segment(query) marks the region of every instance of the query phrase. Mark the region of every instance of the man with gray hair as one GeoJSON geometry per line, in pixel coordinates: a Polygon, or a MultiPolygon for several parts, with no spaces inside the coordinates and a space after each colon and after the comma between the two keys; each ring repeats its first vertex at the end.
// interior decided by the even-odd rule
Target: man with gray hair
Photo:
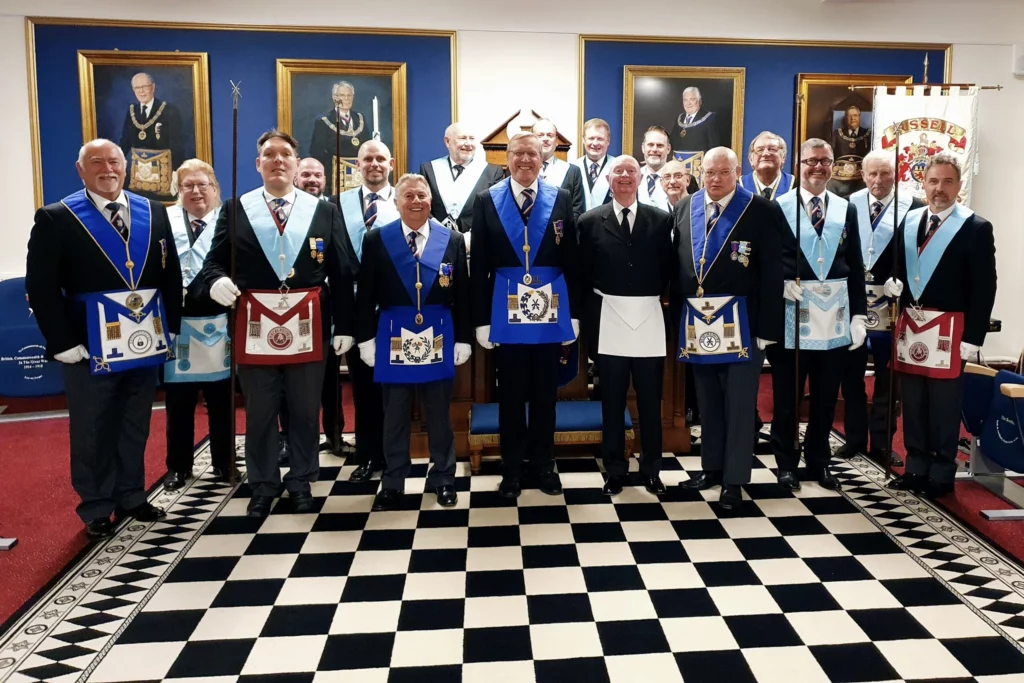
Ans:
{"type": "Polygon", "coordinates": [[[399,219],[368,231],[364,239],[358,284],[356,332],[359,354],[364,364],[374,369],[374,380],[382,386],[384,418],[383,444],[385,462],[381,488],[373,503],[373,511],[391,510],[400,507],[407,477],[410,471],[410,411],[419,388],[426,413],[428,444],[432,465],[427,475],[427,485],[434,490],[438,504],[444,508],[456,506],[454,436],[449,415],[455,367],[469,361],[472,349],[468,269],[463,235],[430,219],[431,194],[426,178],[417,174],[405,174],[395,186],[399,219]]]}
{"type": "Polygon", "coordinates": [[[910,211],[899,227],[895,240],[896,276],[885,282],[886,295],[901,297],[904,310],[894,329],[898,339],[894,368],[901,373],[904,437],[907,453],[906,473],[889,483],[888,487],[934,498],[953,492],[961,417],[964,363],[978,360],[994,304],[997,283],[993,224],[957,202],[962,185],[961,168],[956,157],[942,152],[930,158],[924,170],[924,188],[929,206],[910,211]]]}
{"type": "MultiPolygon", "coordinates": [[[[473,197],[503,179],[502,167],[487,162],[485,154],[479,154],[477,137],[466,124],[454,122],[445,129],[443,141],[448,154],[421,165],[419,173],[427,179],[431,194],[431,215],[439,222],[449,228],[464,233],[469,233],[472,228],[473,197]]],[[[471,242],[467,238],[467,251],[471,242]]]]}
{"type": "MultiPolygon", "coordinates": [[[[861,174],[866,187],[850,195],[849,202],[856,208],[865,278],[867,302],[867,327],[874,367],[874,386],[871,404],[870,433],[870,449],[868,443],[869,427],[865,376],[869,349],[866,345],[849,353],[842,383],[846,442],[836,455],[847,459],[858,453],[866,453],[877,463],[884,464],[891,443],[886,444],[887,420],[887,407],[889,403],[889,365],[891,353],[891,322],[889,314],[890,299],[883,292],[883,282],[893,274],[893,238],[896,225],[912,210],[925,205],[908,192],[900,196],[898,205],[894,201],[895,174],[893,153],[875,149],[864,157],[861,174]]],[[[903,464],[897,460],[892,464],[903,464]]]]}
{"type": "Polygon", "coordinates": [[[739,182],[744,188],[766,199],[771,200],[788,192],[793,186],[793,176],[782,169],[787,155],[786,142],[782,137],[770,131],[763,131],[751,140],[748,150],[748,160],[752,169],[752,173],[741,176],[739,182]]]}
{"type": "Polygon", "coordinates": [[[674,143],[673,149],[677,151],[702,153],[720,145],[720,134],[718,130],[715,112],[709,111],[704,108],[701,92],[697,87],[690,86],[684,89],[682,96],[683,112],[679,114],[674,124],[672,139],[674,143]]]}
{"type": "Polygon", "coordinates": [[[642,150],[644,161],[638,186],[638,200],[642,203],[651,205],[666,211],[670,208],[668,199],[660,182],[662,169],[672,157],[671,147],[667,131],[659,126],[651,126],[644,134],[642,145],[642,150]]]}
{"type": "Polygon", "coordinates": [[[181,116],[175,105],[155,97],[156,85],[149,73],[139,72],[132,77],[131,86],[137,101],[129,105],[122,128],[120,146],[127,162],[128,189],[148,198],[167,202],[174,199],[171,190],[171,179],[173,170],[185,161],[187,152],[184,147],[184,133],[181,116]]]}
{"type": "Polygon", "coordinates": [[[46,342],[48,357],[61,363],[69,415],[71,482],[81,500],[76,510],[90,538],[110,537],[122,518],[132,516],[144,523],[163,518],[165,512],[146,501],[144,457],[159,366],[172,357],[173,337],[179,332],[182,306],[182,276],[165,206],[124,190],[125,160],[120,147],[106,139],[95,139],[82,146],[76,168],[85,188],[37,211],[28,244],[25,287],[36,321],[46,342]]]}
{"type": "Polygon", "coordinates": [[[361,143],[372,138],[372,122],[367,122],[362,114],[354,109],[355,87],[347,81],[339,81],[332,85],[331,95],[333,107],[315,120],[308,153],[322,163],[328,180],[325,194],[333,194],[346,189],[344,177],[338,177],[339,158],[349,160],[355,157],[361,143]],[[340,158],[337,150],[340,136],[340,158]]]}
{"type": "Polygon", "coordinates": [[[778,465],[778,482],[785,490],[796,491],[802,487],[797,472],[800,460],[795,409],[806,378],[810,380],[809,419],[803,447],[807,476],[825,489],[836,490],[841,484],[829,470],[832,453],[829,441],[842,374],[848,352],[862,347],[866,339],[866,303],[863,265],[856,208],[846,200],[826,190],[834,161],[832,147],[822,139],[810,138],[801,145],[799,155],[800,187],[775,200],[782,209],[790,229],[782,232],[782,262],[786,307],[785,344],[774,344],[766,350],[772,369],[774,410],[770,440],[778,465]],[[800,334],[799,371],[795,349],[797,326],[800,334]],[[795,232],[799,214],[800,228],[799,241],[795,232]]]}
{"type": "Polygon", "coordinates": [[[781,244],[784,219],[778,207],[737,184],[740,163],[732,150],[717,146],[704,155],[704,188],[680,201],[674,213],[680,300],[672,308],[682,312],[676,358],[690,365],[702,419],[702,470],[680,484],[683,489],[702,490],[721,485],[720,507],[730,511],[742,503],[742,486],[750,482],[752,463],[751,445],[756,434],[751,416],[755,409],[764,351],[782,339],[783,326],[781,244]]]}
{"type": "Polygon", "coordinates": [[[610,161],[608,175],[613,201],[584,213],[579,222],[581,287],[585,302],[583,322],[591,355],[596,359],[602,397],[602,455],[607,476],[603,491],[605,495],[616,496],[628,482],[628,462],[623,459],[626,404],[631,377],[643,432],[640,477],[645,488],[656,496],[666,492],[660,477],[662,458],[661,397],[666,347],[666,335],[661,300],[675,271],[671,218],[666,211],[638,201],[637,190],[642,177],[638,161],[625,154],[610,161]]]}
{"type": "Polygon", "coordinates": [[[500,385],[499,408],[499,436],[504,474],[498,490],[501,497],[516,498],[521,494],[523,474],[529,474],[544,494],[559,495],[563,487],[554,466],[553,454],[558,377],[563,345],[571,344],[579,334],[580,296],[575,216],[569,191],[539,180],[542,153],[540,140],[532,133],[515,133],[508,142],[506,154],[510,177],[474,197],[474,251],[471,278],[472,311],[477,341],[484,349],[493,349],[500,385]],[[530,470],[523,471],[528,457],[530,470]]]}

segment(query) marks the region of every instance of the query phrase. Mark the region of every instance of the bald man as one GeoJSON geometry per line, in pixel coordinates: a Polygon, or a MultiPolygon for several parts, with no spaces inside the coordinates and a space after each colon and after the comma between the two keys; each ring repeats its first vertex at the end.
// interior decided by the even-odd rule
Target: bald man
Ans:
{"type": "Polygon", "coordinates": [[[581,286],[586,302],[583,324],[592,357],[596,357],[602,392],[602,452],[607,478],[603,491],[606,496],[618,495],[628,483],[628,461],[623,458],[625,443],[625,413],[631,377],[635,392],[642,433],[641,484],[655,496],[666,492],[660,477],[662,456],[661,397],[666,345],[665,321],[660,300],[674,273],[675,258],[672,248],[672,222],[669,214],[655,206],[638,202],[637,189],[642,177],[639,161],[625,154],[610,161],[608,175],[613,201],[585,213],[579,221],[581,286]]]}
{"type": "Polygon", "coordinates": [[[542,143],[542,158],[541,179],[548,183],[568,190],[572,196],[574,213],[577,219],[585,210],[585,202],[583,190],[583,177],[579,167],[557,157],[556,153],[559,137],[557,129],[554,123],[548,119],[540,119],[532,126],[532,131],[542,143]]]}
{"type": "MultiPolygon", "coordinates": [[[[478,154],[478,143],[475,134],[464,124],[455,121],[444,132],[444,142],[448,154],[421,165],[419,174],[427,179],[431,195],[431,215],[440,223],[463,233],[469,233],[472,228],[473,198],[502,179],[503,173],[501,167],[487,162],[484,154],[478,154]]],[[[466,239],[467,251],[470,247],[470,240],[466,239]]]]}
{"type": "Polygon", "coordinates": [[[174,104],[155,98],[156,84],[148,73],[140,72],[132,77],[131,86],[137,101],[129,105],[122,128],[120,147],[126,159],[126,188],[147,198],[167,202],[175,200],[171,192],[171,173],[196,150],[186,151],[184,145],[183,130],[180,113],[174,104]]]}

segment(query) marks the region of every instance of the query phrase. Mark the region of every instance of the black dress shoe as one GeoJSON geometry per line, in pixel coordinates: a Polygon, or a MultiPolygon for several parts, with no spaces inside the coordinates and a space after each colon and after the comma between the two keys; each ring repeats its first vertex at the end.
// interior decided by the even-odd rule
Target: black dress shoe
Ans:
{"type": "Polygon", "coordinates": [[[928,481],[921,493],[921,495],[930,499],[940,498],[941,497],[953,493],[954,489],[954,483],[950,482],[944,483],[928,481]]]}
{"type": "Polygon", "coordinates": [[[646,490],[655,495],[661,495],[666,493],[666,488],[659,475],[648,476],[641,474],[641,480],[646,490]]]}
{"type": "Polygon", "coordinates": [[[164,486],[166,490],[174,491],[183,487],[189,478],[190,480],[193,476],[191,472],[183,472],[169,471],[164,479],[164,486]]]}
{"type": "Polygon", "coordinates": [[[166,517],[166,511],[162,508],[156,507],[148,502],[142,504],[131,509],[124,509],[117,507],[114,514],[115,525],[127,517],[134,517],[137,521],[144,522],[154,522],[166,517]]]}
{"type": "MultiPolygon", "coordinates": [[[[885,467],[886,463],[886,455],[884,449],[878,448],[872,448],[869,453],[868,456],[872,461],[881,467],[885,467]]],[[[894,452],[891,453],[891,466],[896,467],[902,466],[905,464],[902,458],[894,452]]]]}
{"type": "Polygon", "coordinates": [[[252,518],[266,518],[270,513],[274,498],[271,496],[253,496],[250,501],[247,507],[247,517],[252,518]]]}
{"type": "Polygon", "coordinates": [[[356,451],[355,446],[342,441],[339,449],[336,455],[343,456],[341,455],[347,456],[354,455],[356,451]]]}
{"type": "Polygon", "coordinates": [[[720,507],[725,510],[733,510],[742,504],[742,488],[738,485],[723,485],[721,491],[719,501],[720,507]]]}
{"type": "Polygon", "coordinates": [[[828,469],[824,469],[818,478],[818,482],[821,487],[833,491],[841,489],[841,483],[828,469]]]}
{"type": "Polygon", "coordinates": [[[722,471],[702,471],[696,476],[679,483],[680,488],[691,490],[705,490],[722,484],[722,471]]]}
{"type": "Polygon", "coordinates": [[[887,488],[891,490],[911,492],[918,495],[927,487],[928,483],[927,477],[923,475],[913,474],[904,474],[897,477],[887,484],[887,488]]]}
{"type": "Polygon", "coordinates": [[[318,451],[321,452],[328,451],[333,453],[335,449],[331,440],[326,438],[319,443],[318,451]]]}
{"type": "Polygon", "coordinates": [[[835,451],[835,457],[846,459],[852,458],[858,454],[867,452],[867,448],[866,444],[862,445],[848,442],[835,451]]]}
{"type": "Polygon", "coordinates": [[[89,539],[101,539],[111,537],[116,529],[109,518],[100,518],[91,521],[86,524],[86,534],[89,539]]]}
{"type": "Polygon", "coordinates": [[[609,496],[614,496],[620,494],[625,486],[628,484],[628,475],[612,475],[607,477],[606,481],[602,489],[602,494],[609,496]]]}
{"type": "Polygon", "coordinates": [[[777,475],[779,485],[786,490],[794,492],[801,490],[801,484],[794,472],[780,469],[777,475]]]}
{"type": "Polygon", "coordinates": [[[540,475],[538,487],[544,494],[553,496],[562,494],[563,490],[560,478],[557,472],[553,471],[549,473],[540,475]]]}
{"type": "Polygon", "coordinates": [[[314,499],[310,492],[303,491],[303,492],[290,493],[289,496],[291,501],[292,509],[295,513],[309,513],[314,511],[315,507],[314,499]]]}
{"type": "Polygon", "coordinates": [[[403,496],[403,492],[396,489],[382,489],[376,496],[373,502],[372,511],[388,511],[397,509],[400,507],[403,496]]]}
{"type": "Polygon", "coordinates": [[[349,482],[360,483],[368,481],[373,478],[374,470],[372,463],[362,463],[352,472],[349,478],[349,482]]]}
{"type": "Polygon", "coordinates": [[[500,497],[510,499],[514,499],[519,497],[521,493],[521,484],[518,477],[512,477],[504,476],[500,482],[498,492],[500,497]]]}
{"type": "Polygon", "coordinates": [[[213,480],[219,482],[224,482],[228,481],[228,477],[227,468],[215,467],[210,467],[209,473],[213,480]]]}
{"type": "Polygon", "coordinates": [[[454,485],[443,485],[436,488],[436,496],[438,504],[443,507],[454,507],[457,503],[457,494],[454,485]]]}

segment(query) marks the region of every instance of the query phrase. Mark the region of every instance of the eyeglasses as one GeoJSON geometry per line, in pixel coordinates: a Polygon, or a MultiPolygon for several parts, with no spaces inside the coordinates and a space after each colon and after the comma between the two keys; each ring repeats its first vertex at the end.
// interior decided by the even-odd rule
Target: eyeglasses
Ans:
{"type": "Polygon", "coordinates": [[[829,167],[834,164],[834,160],[829,158],[811,158],[802,160],[800,162],[810,167],[819,166],[825,167],[829,167]]]}
{"type": "Polygon", "coordinates": [[[719,177],[725,178],[731,175],[735,171],[714,171],[704,170],[703,174],[705,178],[711,179],[719,177]]]}
{"type": "Polygon", "coordinates": [[[211,183],[186,183],[181,186],[184,192],[191,192],[195,190],[199,190],[200,192],[204,192],[211,187],[211,183]]]}
{"type": "Polygon", "coordinates": [[[680,172],[669,174],[663,174],[661,179],[670,179],[682,181],[687,179],[690,175],[680,172]]]}
{"type": "Polygon", "coordinates": [[[753,148],[754,154],[760,155],[766,152],[776,154],[781,151],[781,147],[777,146],[761,146],[753,148]]]}

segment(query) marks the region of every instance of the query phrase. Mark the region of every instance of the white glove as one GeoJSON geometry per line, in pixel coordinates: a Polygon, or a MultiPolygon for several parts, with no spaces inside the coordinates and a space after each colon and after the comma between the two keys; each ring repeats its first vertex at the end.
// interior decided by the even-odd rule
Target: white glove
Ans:
{"type": "Polygon", "coordinates": [[[899,279],[889,278],[884,284],[883,289],[886,296],[893,298],[901,297],[904,287],[903,283],[899,279]]]}
{"type": "Polygon", "coordinates": [[[562,345],[565,346],[571,345],[579,336],[579,330],[580,324],[578,319],[571,319],[571,324],[573,332],[573,340],[563,342],[562,345]]]}
{"type": "Polygon", "coordinates": [[[976,362],[979,357],[980,347],[976,345],[961,341],[960,348],[961,360],[969,362],[976,362]]]}
{"type": "Polygon", "coordinates": [[[232,305],[240,293],[238,289],[231,279],[225,276],[217,280],[210,288],[210,295],[213,300],[219,304],[227,307],[232,305]]]}
{"type": "Polygon", "coordinates": [[[174,345],[177,336],[174,332],[169,332],[168,334],[171,344],[174,345]]]}
{"type": "Polygon", "coordinates": [[[777,343],[772,340],[767,340],[759,338],[756,338],[756,342],[759,350],[764,351],[768,346],[777,343]]]}
{"type": "Polygon", "coordinates": [[[784,282],[784,298],[796,302],[802,301],[803,297],[802,293],[803,289],[802,285],[798,285],[796,281],[788,280],[784,282]]]}
{"type": "Polygon", "coordinates": [[[371,339],[361,343],[358,346],[360,358],[368,367],[374,367],[375,361],[375,351],[376,339],[371,339]]]}
{"type": "Polygon", "coordinates": [[[463,343],[455,343],[455,365],[457,366],[466,363],[470,358],[472,354],[472,348],[471,344],[463,343]]]}
{"type": "Polygon", "coordinates": [[[72,364],[76,363],[82,360],[86,360],[90,357],[86,348],[82,345],[79,345],[55,355],[55,359],[61,363],[72,364]]]}
{"type": "Polygon", "coordinates": [[[476,339],[478,344],[485,349],[493,349],[495,345],[489,340],[491,325],[484,325],[476,328],[476,339]]]}
{"type": "Polygon", "coordinates": [[[852,342],[848,349],[853,350],[861,347],[864,343],[867,335],[866,322],[866,316],[862,315],[854,315],[851,320],[850,327],[852,342]]]}
{"type": "Polygon", "coordinates": [[[336,355],[343,355],[354,346],[354,337],[350,336],[334,336],[332,341],[334,350],[336,355]]]}

